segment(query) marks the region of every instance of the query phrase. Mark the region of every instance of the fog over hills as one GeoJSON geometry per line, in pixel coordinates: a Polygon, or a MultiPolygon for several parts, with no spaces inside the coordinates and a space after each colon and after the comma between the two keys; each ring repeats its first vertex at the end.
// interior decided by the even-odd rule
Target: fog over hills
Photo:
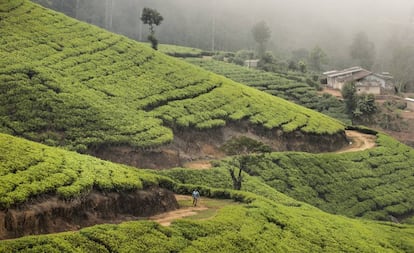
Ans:
{"type": "Polygon", "coordinates": [[[391,61],[393,47],[412,44],[414,40],[414,3],[408,0],[389,1],[385,0],[376,1],[372,0],[352,0],[348,1],[340,0],[331,1],[327,0],[294,0],[290,1],[270,0],[249,1],[245,0],[226,0],[220,1],[182,0],[166,1],[158,0],[109,0],[105,1],[91,0],[76,0],[67,1],[63,4],[59,1],[36,0],[36,1],[80,19],[139,40],[145,40],[147,35],[147,28],[139,19],[143,6],[157,9],[164,18],[162,25],[157,28],[157,37],[161,43],[176,44],[200,48],[206,50],[238,50],[248,48],[252,49],[256,46],[251,33],[252,26],[260,21],[265,21],[271,30],[271,37],[267,48],[281,57],[289,58],[292,51],[303,48],[309,50],[316,46],[320,46],[327,54],[330,60],[330,65],[340,67],[350,65],[349,54],[349,48],[355,35],[361,32],[365,33],[370,41],[374,42],[376,51],[376,63],[375,67],[379,70],[387,70],[392,67],[387,63],[391,61]]]}

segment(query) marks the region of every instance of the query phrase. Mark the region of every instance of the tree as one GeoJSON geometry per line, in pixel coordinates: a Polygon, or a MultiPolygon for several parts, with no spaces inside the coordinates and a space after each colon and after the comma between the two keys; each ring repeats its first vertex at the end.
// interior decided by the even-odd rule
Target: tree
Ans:
{"type": "Polygon", "coordinates": [[[155,37],[155,30],[154,26],[156,26],[160,25],[163,20],[163,18],[157,10],[148,8],[143,8],[142,14],[141,16],[141,20],[144,24],[148,24],[150,33],[148,36],[148,40],[151,42],[153,50],[157,50],[158,42],[158,41],[155,37]]]}
{"type": "Polygon", "coordinates": [[[298,66],[299,70],[303,73],[306,73],[307,69],[307,67],[306,62],[305,62],[301,60],[301,61],[298,62],[298,66]]]}
{"type": "Polygon", "coordinates": [[[365,122],[365,118],[369,120],[372,115],[377,111],[377,107],[375,101],[375,96],[372,94],[365,94],[357,95],[356,90],[355,83],[347,83],[343,86],[342,91],[342,95],[345,101],[347,112],[351,116],[352,120],[357,120],[365,122]]]}
{"type": "Polygon", "coordinates": [[[261,154],[257,157],[260,157],[264,154],[272,151],[271,147],[259,141],[243,136],[230,140],[222,146],[221,150],[230,155],[237,155],[228,162],[228,170],[232,179],[233,185],[234,190],[240,190],[242,186],[242,182],[243,178],[242,171],[249,173],[251,172],[248,167],[248,164],[253,164],[258,161],[255,161],[255,157],[250,154],[254,154],[252,153],[261,154]]]}
{"type": "Polygon", "coordinates": [[[240,190],[242,186],[242,182],[243,178],[242,171],[248,171],[248,163],[252,157],[245,155],[244,156],[240,156],[236,157],[231,160],[230,165],[228,169],[233,182],[233,189],[236,190],[240,190]],[[237,176],[236,173],[236,169],[238,169],[237,176]]]}
{"type": "Polygon", "coordinates": [[[364,32],[360,32],[355,35],[355,36],[353,41],[350,47],[350,55],[353,60],[359,65],[364,68],[369,69],[373,66],[375,58],[375,46],[373,42],[369,41],[368,37],[364,32]]]}
{"type": "Polygon", "coordinates": [[[316,71],[321,71],[324,64],[327,64],[327,56],[325,52],[318,46],[315,46],[312,50],[309,55],[309,63],[312,69],[316,71]]]}
{"type": "Polygon", "coordinates": [[[390,67],[392,73],[395,78],[395,86],[397,92],[412,91],[414,90],[414,46],[410,45],[403,46],[396,48],[393,52],[390,67]]]}
{"type": "Polygon", "coordinates": [[[258,56],[261,57],[263,56],[266,50],[266,42],[270,39],[271,35],[270,29],[264,21],[262,21],[253,26],[252,31],[252,32],[254,39],[258,44],[258,56]]]}
{"type": "Polygon", "coordinates": [[[345,103],[347,112],[348,114],[352,114],[352,113],[356,108],[357,99],[356,94],[356,90],[355,83],[351,82],[350,83],[346,83],[342,88],[341,92],[345,103]]]}

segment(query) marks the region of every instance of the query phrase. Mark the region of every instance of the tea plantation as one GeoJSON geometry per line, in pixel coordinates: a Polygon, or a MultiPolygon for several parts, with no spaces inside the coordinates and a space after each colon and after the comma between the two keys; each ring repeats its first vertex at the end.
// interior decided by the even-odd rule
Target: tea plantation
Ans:
{"type": "Polygon", "coordinates": [[[0,6],[0,25],[1,29],[0,50],[0,131],[56,146],[64,146],[74,150],[81,151],[104,145],[119,145],[124,144],[136,147],[152,147],[170,142],[173,138],[173,127],[192,127],[204,129],[226,125],[226,122],[245,119],[268,128],[279,128],[287,132],[296,130],[304,132],[322,134],[333,134],[343,131],[344,125],[323,115],[231,81],[179,60],[154,51],[147,46],[87,24],[82,23],[29,2],[20,0],[2,2],[0,6]]]}
{"type": "MultiPolygon", "coordinates": [[[[414,203],[413,181],[414,151],[385,135],[378,133],[378,147],[366,151],[346,154],[311,154],[292,152],[250,156],[243,179],[241,191],[234,191],[229,171],[229,159],[215,162],[216,167],[208,170],[193,170],[178,168],[162,171],[145,170],[112,163],[67,150],[83,151],[105,145],[127,145],[138,148],[150,148],[170,143],[173,139],[175,130],[197,129],[204,130],[243,120],[267,129],[277,129],[287,133],[295,131],[317,135],[329,135],[344,132],[344,124],[327,116],[259,90],[238,83],[183,61],[153,50],[149,46],[80,22],[25,0],[1,0],[0,7],[0,212],[56,196],[64,200],[74,200],[83,198],[93,191],[108,192],[125,192],[157,186],[181,194],[189,194],[196,186],[203,197],[234,200],[241,204],[224,207],[218,211],[217,215],[206,220],[177,220],[168,228],[147,220],[137,220],[115,225],[104,224],[64,233],[23,237],[18,239],[0,241],[0,252],[251,252],[414,252],[414,225],[388,222],[390,214],[402,221],[412,216],[414,203]]],[[[269,76],[269,89],[279,90],[275,94],[291,99],[289,93],[316,94],[311,88],[281,78],[276,84],[269,76]]]]}
{"type": "MultiPolygon", "coordinates": [[[[378,147],[360,152],[354,152],[342,154],[315,154],[291,152],[285,153],[275,153],[250,157],[247,161],[247,171],[250,175],[257,176],[270,186],[294,198],[308,203],[330,213],[345,215],[351,217],[360,217],[371,219],[390,220],[392,216],[401,219],[412,217],[414,210],[414,150],[383,134],[378,134],[378,147]]],[[[222,166],[226,166],[226,162],[222,162],[222,166]]]]}
{"type": "Polygon", "coordinates": [[[348,123],[349,119],[345,112],[344,104],[331,95],[327,94],[321,95],[317,94],[315,87],[310,86],[307,82],[314,82],[304,76],[299,76],[294,74],[274,73],[251,69],[241,66],[220,61],[205,59],[191,58],[187,58],[186,61],[198,66],[236,81],[266,92],[273,95],[292,101],[308,108],[316,110],[325,114],[348,123]]]}
{"type": "Polygon", "coordinates": [[[229,177],[226,168],[219,168],[209,171],[186,171],[179,169],[163,172],[164,177],[150,172],[102,161],[95,158],[35,143],[7,135],[2,134],[0,144],[1,154],[0,159],[2,179],[1,190],[2,205],[13,199],[15,204],[28,201],[37,194],[57,192],[62,198],[78,195],[78,191],[70,188],[80,189],[85,195],[92,186],[102,190],[109,189],[121,191],[146,185],[160,185],[181,194],[189,194],[194,187],[199,187],[202,196],[233,199],[243,204],[222,208],[215,217],[208,220],[177,220],[169,227],[163,227],[151,221],[133,221],[115,225],[98,225],[75,232],[23,237],[19,239],[0,241],[0,252],[412,252],[414,248],[414,226],[347,218],[326,213],[309,205],[294,200],[278,192],[256,178],[245,174],[244,191],[235,191],[228,189],[229,177]],[[24,192],[21,198],[14,198],[20,192],[24,192]],[[183,184],[184,176],[190,181],[183,184]]]}

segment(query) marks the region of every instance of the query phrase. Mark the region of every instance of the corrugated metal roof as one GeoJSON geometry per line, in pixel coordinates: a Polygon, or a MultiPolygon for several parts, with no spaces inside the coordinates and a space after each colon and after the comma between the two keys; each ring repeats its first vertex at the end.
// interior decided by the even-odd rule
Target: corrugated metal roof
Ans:
{"type": "Polygon", "coordinates": [[[348,76],[340,77],[338,79],[339,81],[346,82],[356,81],[366,77],[372,74],[373,73],[366,70],[360,70],[360,71],[354,74],[348,76]]]}
{"type": "Polygon", "coordinates": [[[356,66],[354,67],[349,68],[339,71],[335,71],[337,70],[329,71],[322,74],[329,76],[327,77],[336,77],[338,76],[352,74],[356,72],[363,71],[368,71],[358,66],[356,66]]]}

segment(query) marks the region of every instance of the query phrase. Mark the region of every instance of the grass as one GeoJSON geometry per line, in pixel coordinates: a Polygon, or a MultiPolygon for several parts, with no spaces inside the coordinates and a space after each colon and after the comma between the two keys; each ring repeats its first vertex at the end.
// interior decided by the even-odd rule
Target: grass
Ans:
{"type": "Polygon", "coordinates": [[[284,100],[234,82],[177,59],[153,50],[149,46],[72,19],[58,13],[48,10],[28,1],[8,1],[2,3],[0,11],[0,25],[2,35],[0,41],[0,132],[11,134],[53,146],[61,146],[80,152],[107,146],[127,145],[138,148],[155,147],[169,143],[174,139],[174,129],[196,128],[201,130],[225,126],[229,122],[245,119],[254,124],[268,128],[314,134],[335,134],[344,131],[344,125],[335,120],[284,100]],[[281,117],[286,117],[285,123],[274,120],[281,117]]]}
{"type": "MultiPolygon", "coordinates": [[[[219,209],[220,209],[226,206],[232,205],[236,205],[239,203],[232,200],[222,199],[214,199],[201,197],[198,202],[198,206],[206,207],[208,209],[202,210],[195,210],[193,211],[197,214],[185,217],[186,219],[195,220],[201,220],[213,218],[218,213],[219,209]]],[[[189,200],[178,200],[179,205],[181,208],[184,207],[193,207],[192,203],[192,199],[187,199],[189,200]]]]}

